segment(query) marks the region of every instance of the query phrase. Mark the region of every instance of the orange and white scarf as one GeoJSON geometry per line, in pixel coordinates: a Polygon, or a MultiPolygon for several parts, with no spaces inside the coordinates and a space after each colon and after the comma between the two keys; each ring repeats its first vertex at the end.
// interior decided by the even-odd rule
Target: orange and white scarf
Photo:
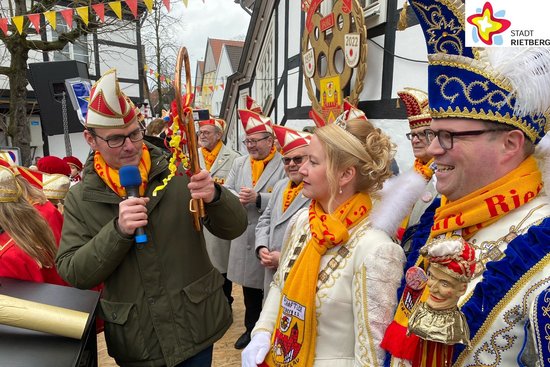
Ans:
{"type": "Polygon", "coordinates": [[[254,187],[260,178],[264,170],[266,165],[271,161],[277,152],[275,146],[273,146],[268,156],[262,160],[258,160],[250,159],[251,163],[252,175],[252,186],[254,187]]]}
{"type": "MultiPolygon", "coordinates": [[[[111,188],[119,197],[126,197],[126,189],[120,185],[120,180],[119,171],[108,166],[99,151],[96,151],[94,155],[94,168],[96,172],[109,188],[111,188]]],[[[139,190],[141,196],[145,195],[145,189],[148,181],[148,177],[151,166],[151,160],[149,151],[145,144],[142,144],[142,155],[138,167],[142,181],[139,190]]]]}
{"type": "Polygon", "coordinates": [[[303,187],[303,182],[301,182],[297,185],[291,180],[290,179],[284,191],[283,196],[282,211],[285,212],[293,201],[298,195],[301,191],[303,187]]]}
{"type": "Polygon", "coordinates": [[[413,166],[415,171],[420,174],[428,181],[430,180],[434,173],[434,172],[430,166],[433,163],[434,159],[430,159],[427,163],[423,163],[420,159],[416,158],[414,162],[414,166],[413,166]]]}
{"type": "Polygon", "coordinates": [[[210,171],[212,166],[214,163],[222,147],[222,143],[220,139],[212,151],[208,151],[205,147],[201,147],[201,149],[204,159],[205,165],[207,170],[210,171]]]}
{"type": "Polygon", "coordinates": [[[318,202],[313,200],[309,209],[309,222],[311,234],[311,238],[292,267],[283,287],[276,327],[272,337],[272,347],[265,360],[263,365],[272,366],[288,366],[299,367],[312,366],[315,354],[317,323],[315,301],[321,257],[332,247],[345,244],[349,238],[349,229],[357,224],[368,215],[372,205],[370,197],[366,194],[357,193],[340,206],[331,214],[326,214],[318,202]]]}

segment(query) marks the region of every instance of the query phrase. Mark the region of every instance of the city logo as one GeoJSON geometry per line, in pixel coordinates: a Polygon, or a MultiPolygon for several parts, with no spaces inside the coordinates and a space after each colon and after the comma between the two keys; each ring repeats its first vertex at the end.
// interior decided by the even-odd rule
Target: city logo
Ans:
{"type": "Polygon", "coordinates": [[[467,22],[473,26],[472,31],[472,39],[475,44],[482,42],[484,44],[489,46],[496,45],[504,45],[502,34],[511,26],[511,22],[505,18],[505,10],[499,10],[495,12],[491,3],[486,1],[482,9],[477,8],[475,13],[467,17],[467,22]]]}

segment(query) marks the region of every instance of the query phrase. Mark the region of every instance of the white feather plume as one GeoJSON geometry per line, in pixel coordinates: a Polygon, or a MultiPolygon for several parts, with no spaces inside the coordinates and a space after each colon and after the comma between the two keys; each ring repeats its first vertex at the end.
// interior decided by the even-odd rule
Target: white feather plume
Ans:
{"type": "Polygon", "coordinates": [[[413,206],[420,197],[424,193],[427,183],[423,176],[413,170],[409,170],[386,181],[383,188],[377,195],[372,195],[375,197],[379,196],[381,198],[376,201],[369,216],[371,226],[381,230],[393,237],[402,221],[410,212],[413,206]]]}
{"type": "Polygon", "coordinates": [[[432,244],[427,245],[427,253],[429,257],[446,257],[455,255],[461,253],[463,249],[463,244],[462,239],[447,239],[445,240],[437,241],[432,244]]]}
{"type": "Polygon", "coordinates": [[[514,112],[522,116],[530,114],[541,114],[549,112],[550,108],[550,48],[544,47],[493,47],[484,49],[486,55],[490,64],[496,71],[509,80],[514,90],[516,98],[516,103],[514,107],[514,112]]]}
{"type": "Polygon", "coordinates": [[[546,133],[537,145],[535,151],[534,157],[536,158],[539,168],[542,174],[542,178],[545,185],[550,185],[550,136],[546,133]]]}

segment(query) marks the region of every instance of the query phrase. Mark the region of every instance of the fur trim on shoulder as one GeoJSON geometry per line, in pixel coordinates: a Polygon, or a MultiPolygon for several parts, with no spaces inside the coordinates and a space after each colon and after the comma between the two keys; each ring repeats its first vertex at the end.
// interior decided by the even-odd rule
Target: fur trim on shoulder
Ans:
{"type": "Polygon", "coordinates": [[[536,158],[539,168],[542,174],[542,179],[545,184],[550,184],[550,137],[547,133],[540,141],[537,145],[533,156],[536,158]]]}
{"type": "Polygon", "coordinates": [[[373,208],[369,217],[371,226],[385,232],[393,238],[397,230],[404,219],[410,212],[416,201],[420,199],[426,188],[427,183],[423,176],[411,169],[386,181],[382,190],[372,197],[379,198],[374,204],[373,208]]]}

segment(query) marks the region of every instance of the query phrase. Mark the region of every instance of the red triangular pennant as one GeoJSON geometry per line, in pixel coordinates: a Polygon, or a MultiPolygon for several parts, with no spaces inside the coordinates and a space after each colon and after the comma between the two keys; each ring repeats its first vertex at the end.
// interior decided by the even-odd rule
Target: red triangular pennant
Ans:
{"type": "Polygon", "coordinates": [[[165,6],[166,7],[168,12],[170,11],[170,0],[163,0],[163,2],[165,6]]]}
{"type": "Polygon", "coordinates": [[[125,1],[127,5],[131,11],[135,18],[137,18],[138,13],[137,12],[138,8],[137,7],[137,0],[125,0],[125,1]]]}
{"type": "Polygon", "coordinates": [[[40,13],[36,13],[34,14],[27,14],[27,16],[30,21],[33,25],[37,33],[41,32],[40,31],[40,13]]]}
{"type": "Polygon", "coordinates": [[[221,84],[221,89],[224,90],[224,83],[221,84]]]}
{"type": "Polygon", "coordinates": [[[73,10],[72,8],[68,8],[68,9],[61,10],[60,12],[66,23],[69,29],[72,29],[73,25],[73,10]]]}
{"type": "Polygon", "coordinates": [[[92,5],[92,7],[94,11],[98,16],[100,18],[101,22],[104,22],[105,14],[104,4],[103,3],[100,3],[92,5]]]}
{"type": "Polygon", "coordinates": [[[0,28],[7,37],[8,27],[8,19],[6,18],[0,18],[0,28]]]}

